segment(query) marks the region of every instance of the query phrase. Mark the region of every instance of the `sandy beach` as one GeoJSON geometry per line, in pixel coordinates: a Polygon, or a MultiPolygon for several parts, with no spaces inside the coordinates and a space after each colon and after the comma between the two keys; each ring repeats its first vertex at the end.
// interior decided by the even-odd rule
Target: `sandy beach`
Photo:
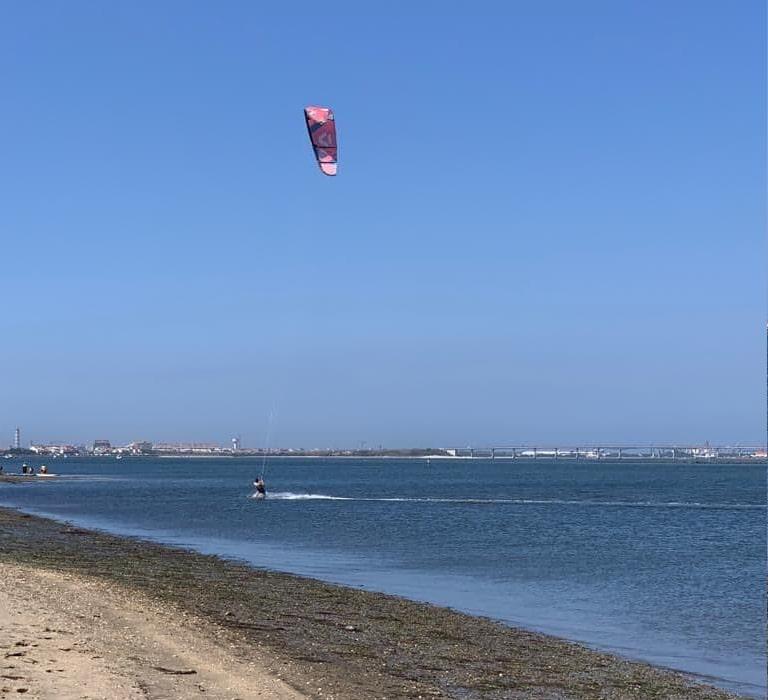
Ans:
{"type": "Polygon", "coordinates": [[[692,681],[683,675],[632,662],[559,639],[509,627],[442,608],[289,575],[259,570],[233,562],[133,539],[115,537],[0,508],[0,697],[69,698],[359,698],[460,698],[615,699],[636,698],[725,700],[736,696],[692,681]]]}
{"type": "Polygon", "coordinates": [[[135,591],[90,577],[3,563],[0,578],[0,652],[3,656],[0,678],[0,697],[29,697],[44,700],[73,700],[83,698],[123,698],[127,699],[204,697],[211,698],[258,698],[285,700],[305,697],[267,668],[275,668],[274,659],[254,649],[250,661],[233,659],[224,645],[200,623],[135,591]]]}

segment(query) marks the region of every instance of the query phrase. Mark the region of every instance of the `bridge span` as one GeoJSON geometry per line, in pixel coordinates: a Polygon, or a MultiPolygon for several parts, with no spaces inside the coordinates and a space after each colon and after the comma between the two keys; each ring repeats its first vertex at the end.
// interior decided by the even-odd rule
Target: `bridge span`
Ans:
{"type": "Polygon", "coordinates": [[[494,459],[541,459],[556,460],[560,459],[581,460],[623,460],[710,461],[725,461],[729,460],[750,461],[766,461],[766,446],[714,446],[704,445],[625,445],[595,444],[575,446],[529,445],[449,448],[448,452],[457,457],[464,457],[494,459]]]}

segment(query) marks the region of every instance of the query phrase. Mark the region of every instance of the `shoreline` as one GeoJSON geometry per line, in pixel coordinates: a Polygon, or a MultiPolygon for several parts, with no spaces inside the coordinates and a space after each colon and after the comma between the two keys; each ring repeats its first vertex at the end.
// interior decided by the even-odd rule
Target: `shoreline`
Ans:
{"type": "Polygon", "coordinates": [[[0,483],[9,483],[13,484],[20,483],[27,483],[60,478],[60,474],[49,474],[0,474],[0,483]]]}
{"type": "Polygon", "coordinates": [[[282,680],[307,697],[364,698],[546,698],[559,699],[692,698],[723,700],[740,697],[700,683],[685,675],[589,649],[582,645],[427,604],[255,568],[240,563],[141,540],[77,528],[58,521],[28,515],[12,509],[0,508],[0,570],[19,566],[42,573],[82,577],[125,593],[151,599],[155,605],[195,620],[200,636],[215,632],[217,639],[225,640],[237,660],[247,664],[255,652],[279,660],[282,680]]]}
{"type": "MultiPolygon", "coordinates": [[[[375,461],[379,460],[392,461],[479,461],[535,463],[564,463],[617,464],[630,463],[682,465],[688,464],[741,465],[766,464],[766,457],[730,456],[708,457],[653,457],[632,455],[595,457],[587,456],[540,454],[539,456],[502,454],[494,456],[486,455],[445,455],[343,454],[336,455],[318,454],[288,454],[281,453],[265,455],[268,460],[344,460],[375,461]]],[[[266,458],[262,453],[242,454],[221,453],[207,454],[167,454],[122,454],[119,459],[126,459],[130,461],[148,459],[217,460],[260,460],[266,458]]],[[[112,463],[118,459],[115,454],[104,455],[82,454],[69,456],[67,459],[112,463]]],[[[13,457],[19,459],[60,459],[56,456],[31,454],[13,457]]]]}

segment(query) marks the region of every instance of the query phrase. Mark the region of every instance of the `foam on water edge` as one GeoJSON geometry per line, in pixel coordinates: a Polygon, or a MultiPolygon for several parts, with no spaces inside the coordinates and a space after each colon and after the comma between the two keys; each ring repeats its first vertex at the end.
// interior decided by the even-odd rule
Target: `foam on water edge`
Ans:
{"type": "MultiPolygon", "coordinates": [[[[338,496],[327,494],[284,492],[270,492],[267,498],[271,500],[304,501],[309,500],[373,502],[422,503],[471,504],[556,505],[595,507],[637,507],[660,508],[742,509],[764,509],[768,508],[765,504],[723,503],[631,501],[602,501],[555,499],[473,498],[413,497],[362,497],[338,496]]],[[[249,498],[256,498],[256,494],[251,494],[249,498]]]]}

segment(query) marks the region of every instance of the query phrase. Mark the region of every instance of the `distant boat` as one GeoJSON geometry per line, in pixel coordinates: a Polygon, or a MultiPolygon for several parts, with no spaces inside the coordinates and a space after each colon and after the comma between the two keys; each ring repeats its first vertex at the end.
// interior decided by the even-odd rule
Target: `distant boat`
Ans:
{"type": "Polygon", "coordinates": [[[123,456],[120,454],[119,453],[116,457],[117,460],[122,459],[123,456]]]}

